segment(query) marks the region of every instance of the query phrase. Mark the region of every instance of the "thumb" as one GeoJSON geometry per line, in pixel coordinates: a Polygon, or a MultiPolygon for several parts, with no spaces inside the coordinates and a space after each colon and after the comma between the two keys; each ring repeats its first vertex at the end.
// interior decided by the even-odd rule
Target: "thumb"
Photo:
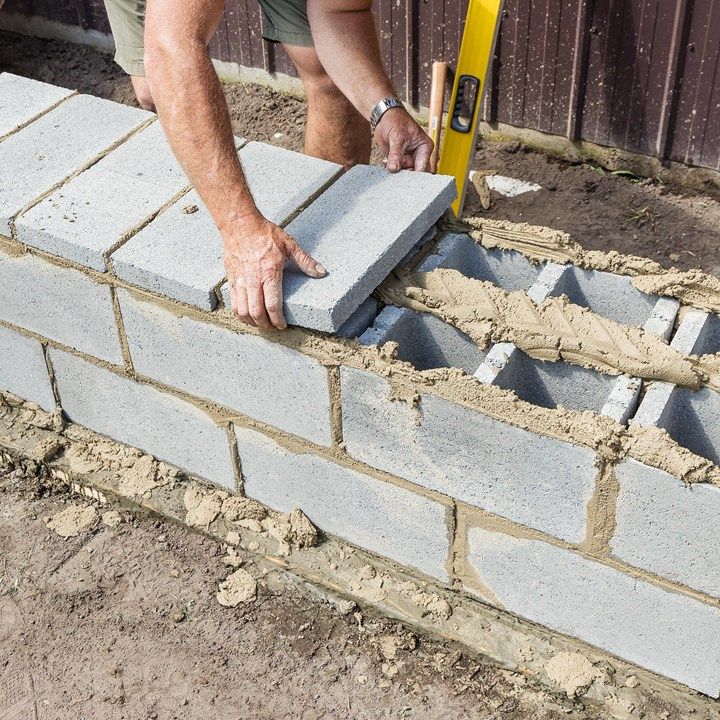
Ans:
{"type": "Polygon", "coordinates": [[[320,278],[327,275],[327,270],[321,264],[317,262],[306,252],[299,245],[293,238],[288,238],[286,245],[286,251],[288,256],[302,272],[311,277],[316,278],[320,278]]]}
{"type": "Polygon", "coordinates": [[[386,166],[387,170],[393,173],[399,171],[402,167],[406,147],[406,143],[395,136],[391,136],[389,139],[389,147],[386,166]]]}

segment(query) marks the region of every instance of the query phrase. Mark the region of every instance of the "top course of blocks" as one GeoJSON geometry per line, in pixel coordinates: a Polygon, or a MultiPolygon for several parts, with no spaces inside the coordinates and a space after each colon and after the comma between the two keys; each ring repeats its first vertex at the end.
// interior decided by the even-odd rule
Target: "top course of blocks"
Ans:
{"type": "MultiPolygon", "coordinates": [[[[129,283],[211,311],[218,305],[218,290],[225,280],[221,238],[198,195],[189,188],[152,114],[7,74],[1,74],[3,123],[0,127],[0,188],[7,188],[6,198],[0,191],[1,233],[13,236],[25,244],[101,272],[112,272],[129,283]]],[[[284,283],[285,313],[290,324],[335,333],[453,202],[456,193],[454,178],[407,171],[391,174],[379,167],[357,166],[345,173],[339,165],[266,144],[237,141],[240,158],[257,205],[271,220],[285,227],[312,256],[326,267],[329,275],[320,280],[310,279],[289,266],[284,283]]]]}

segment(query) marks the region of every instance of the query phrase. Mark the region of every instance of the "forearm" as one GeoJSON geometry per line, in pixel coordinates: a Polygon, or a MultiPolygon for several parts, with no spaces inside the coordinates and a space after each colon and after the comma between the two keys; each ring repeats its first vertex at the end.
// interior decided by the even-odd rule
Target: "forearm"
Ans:
{"type": "Polygon", "coordinates": [[[161,123],[175,154],[221,231],[258,212],[245,180],[235,147],[229,115],[222,90],[202,40],[153,37],[146,34],[146,72],[161,123]]]}
{"type": "Polygon", "coordinates": [[[308,14],[318,57],[334,83],[364,117],[368,118],[377,101],[396,94],[382,64],[371,7],[371,0],[308,0],[308,14]]]}

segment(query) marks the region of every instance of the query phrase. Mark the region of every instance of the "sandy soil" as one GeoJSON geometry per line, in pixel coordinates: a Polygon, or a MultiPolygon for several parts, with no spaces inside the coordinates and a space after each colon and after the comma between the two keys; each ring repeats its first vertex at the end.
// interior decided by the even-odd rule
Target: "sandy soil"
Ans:
{"type": "MultiPolygon", "coordinates": [[[[651,181],[610,174],[598,167],[569,164],[529,150],[517,142],[501,143],[492,142],[484,145],[477,154],[474,167],[540,183],[545,189],[513,198],[506,198],[493,194],[493,207],[486,213],[489,217],[551,226],[568,232],[587,249],[612,250],[649,257],[665,265],[687,269],[696,267],[720,276],[720,245],[718,231],[720,224],[720,198],[686,193],[682,189],[651,181]]],[[[130,83],[110,57],[92,49],[61,42],[32,39],[0,31],[0,69],[43,80],[121,102],[135,103],[130,83]]],[[[302,150],[305,112],[304,101],[257,86],[234,85],[226,87],[226,94],[236,132],[249,139],[268,142],[296,150],[302,150]]],[[[470,192],[466,210],[479,211],[479,202],[470,192]]],[[[377,163],[381,158],[375,149],[372,159],[377,163]]]]}
{"type": "Polygon", "coordinates": [[[5,474],[0,466],[0,719],[5,720],[74,720],[96,718],[101,720],[192,719],[253,720],[421,719],[526,720],[530,718],[597,718],[580,703],[548,693],[522,676],[497,669],[446,644],[418,637],[397,623],[370,615],[353,605],[337,607],[311,587],[279,569],[283,583],[269,583],[251,556],[239,550],[242,569],[258,580],[257,599],[234,608],[221,607],[216,597],[219,582],[235,570],[223,563],[220,543],[158,519],[122,511],[109,528],[100,519],[78,522],[86,528],[65,540],[44,522],[50,516],[67,531],[73,523],[67,508],[87,504],[17,471],[5,474]],[[65,510],[62,524],[56,517],[65,510]]]}

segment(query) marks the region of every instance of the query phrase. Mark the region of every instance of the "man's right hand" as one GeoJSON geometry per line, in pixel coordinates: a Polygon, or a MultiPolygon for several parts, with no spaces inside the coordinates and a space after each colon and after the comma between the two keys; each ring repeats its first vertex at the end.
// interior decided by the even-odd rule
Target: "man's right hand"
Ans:
{"type": "Polygon", "coordinates": [[[223,233],[224,259],[230,289],[232,310],[244,322],[265,329],[284,329],[288,326],[283,313],[283,275],[285,263],[288,258],[304,273],[313,278],[323,278],[328,272],[299,246],[295,240],[281,228],[258,214],[238,222],[236,227],[223,233]]]}

